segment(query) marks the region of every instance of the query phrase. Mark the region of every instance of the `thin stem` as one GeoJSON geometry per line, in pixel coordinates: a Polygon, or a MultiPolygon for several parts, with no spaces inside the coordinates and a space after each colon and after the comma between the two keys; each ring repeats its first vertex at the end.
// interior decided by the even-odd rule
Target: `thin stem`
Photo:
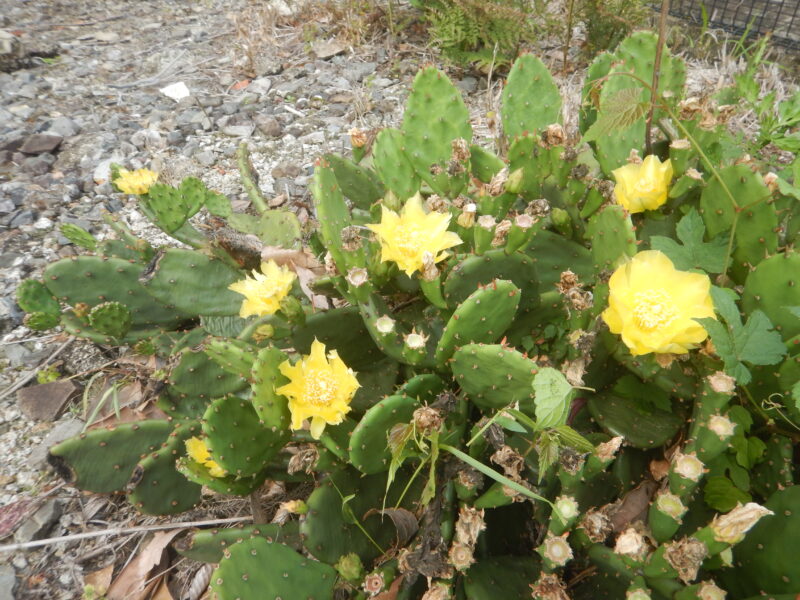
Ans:
{"type": "Polygon", "coordinates": [[[261,502],[260,488],[251,493],[249,497],[251,508],[253,523],[258,524],[263,524],[268,522],[267,515],[261,502]]]}
{"type": "Polygon", "coordinates": [[[572,35],[573,18],[574,10],[574,0],[569,0],[568,4],[566,26],[566,31],[565,40],[563,48],[563,67],[562,65],[563,74],[566,75],[568,68],[568,53],[572,35]]]}
{"type": "Polygon", "coordinates": [[[269,208],[258,186],[257,181],[250,158],[249,150],[246,142],[242,142],[239,146],[236,155],[242,185],[255,208],[262,214],[267,212],[269,208]]]}
{"type": "Polygon", "coordinates": [[[253,520],[250,516],[199,521],[195,521],[157,525],[123,528],[113,528],[100,531],[88,532],[15,544],[11,544],[0,546],[0,552],[13,552],[35,548],[63,542],[68,542],[106,536],[114,536],[139,533],[145,532],[211,526],[234,523],[253,520]]]}
{"type": "Polygon", "coordinates": [[[659,24],[659,29],[655,60],[654,65],[651,92],[651,100],[646,121],[645,140],[645,151],[647,155],[652,154],[652,123],[658,95],[658,87],[660,75],[660,71],[666,34],[666,22],[670,4],[670,0],[662,0],[659,24]]]}

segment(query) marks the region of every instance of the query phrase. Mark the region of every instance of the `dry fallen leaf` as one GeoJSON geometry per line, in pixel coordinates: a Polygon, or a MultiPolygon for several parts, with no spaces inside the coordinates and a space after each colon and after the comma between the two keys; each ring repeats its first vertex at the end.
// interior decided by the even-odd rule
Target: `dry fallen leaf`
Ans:
{"type": "Polygon", "coordinates": [[[114,566],[114,562],[99,570],[89,573],[84,576],[84,585],[91,585],[94,591],[99,598],[106,594],[111,583],[114,566]]]}
{"type": "Polygon", "coordinates": [[[159,582],[158,580],[148,581],[152,576],[151,572],[161,563],[165,550],[172,540],[181,530],[155,532],[149,541],[139,553],[123,570],[112,583],[107,593],[107,600],[146,600],[159,582]]]}

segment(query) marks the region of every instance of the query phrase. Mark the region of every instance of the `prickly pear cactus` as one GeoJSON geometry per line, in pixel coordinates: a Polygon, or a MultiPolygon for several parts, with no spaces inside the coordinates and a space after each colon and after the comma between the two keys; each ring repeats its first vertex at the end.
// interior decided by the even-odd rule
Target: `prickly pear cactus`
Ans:
{"type": "Polygon", "coordinates": [[[660,56],[658,90],[651,92],[659,39],[640,31],[591,63],[580,109],[580,140],[567,127],[556,80],[539,57],[524,55],[513,65],[501,97],[502,135],[495,147],[476,138],[461,94],[442,70],[426,66],[413,81],[401,127],[379,132],[373,145],[357,144],[354,159],[330,154],[317,160],[311,190],[317,223],[302,230],[293,214],[269,210],[246,167],[241,175],[258,215],[236,214],[227,199],[193,178],[172,186],[122,173],[115,185],[136,192],[142,212],[183,246],[153,248],[115,219],[106,219],[116,237],[97,242],[89,233],[68,227],[64,233],[87,253],[48,265],[40,281],[24,281],[16,294],[31,329],[58,328],[101,344],[131,347],[154,363],[155,404],[169,417],[92,429],[51,449],[50,462],[73,486],[99,493],[125,493],[132,504],[147,514],[172,514],[196,508],[204,494],[249,496],[255,522],[233,529],[195,531],[175,543],[184,556],[219,564],[211,578],[212,596],[222,599],[507,598],[736,598],[800,593],[791,545],[797,525],[796,463],[800,410],[800,267],[794,241],[800,208],[790,193],[798,166],[776,174],[705,127],[684,97],[685,68],[666,48],[660,56]],[[196,224],[202,210],[214,216],[215,234],[196,224]],[[647,149],[646,124],[651,108],[656,124],[647,149]]]}

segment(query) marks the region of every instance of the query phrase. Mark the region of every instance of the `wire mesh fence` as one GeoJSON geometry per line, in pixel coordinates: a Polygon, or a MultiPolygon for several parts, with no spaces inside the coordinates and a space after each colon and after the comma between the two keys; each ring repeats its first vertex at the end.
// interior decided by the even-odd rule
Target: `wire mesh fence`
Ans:
{"type": "Polygon", "coordinates": [[[772,33],[774,42],[800,51],[800,0],[673,0],[670,13],[675,16],[700,24],[706,21],[709,26],[726,30],[738,36],[744,33],[761,34],[772,33]]]}

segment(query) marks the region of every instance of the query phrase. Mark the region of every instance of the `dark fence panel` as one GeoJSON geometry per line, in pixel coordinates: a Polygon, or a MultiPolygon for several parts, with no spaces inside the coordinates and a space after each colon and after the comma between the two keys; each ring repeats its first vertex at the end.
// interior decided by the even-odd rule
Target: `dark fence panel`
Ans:
{"type": "Polygon", "coordinates": [[[800,0],[672,0],[670,14],[699,24],[703,23],[702,6],[705,7],[710,27],[721,28],[737,35],[741,35],[747,30],[754,34],[773,33],[773,42],[800,50],[800,0]]]}

